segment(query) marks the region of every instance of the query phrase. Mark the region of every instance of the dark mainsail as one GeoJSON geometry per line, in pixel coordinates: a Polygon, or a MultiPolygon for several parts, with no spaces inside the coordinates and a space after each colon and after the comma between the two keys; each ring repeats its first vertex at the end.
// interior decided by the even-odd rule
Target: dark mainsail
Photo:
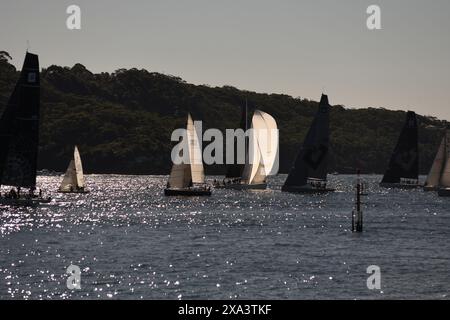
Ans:
{"type": "Polygon", "coordinates": [[[401,183],[401,178],[417,180],[418,178],[418,128],[416,115],[413,111],[408,111],[406,117],[406,121],[401,133],[398,141],[391,158],[386,172],[381,183],[401,183]]]}
{"type": "Polygon", "coordinates": [[[36,187],[36,171],[38,148],[39,122],[40,96],[40,89],[39,66],[38,56],[27,52],[20,76],[18,81],[6,107],[0,119],[0,185],[6,185],[19,187],[32,188],[36,187]]]}
{"type": "MultiPolygon", "coordinates": [[[[232,164],[227,165],[227,169],[225,177],[230,179],[235,178],[240,178],[242,175],[244,168],[245,164],[238,164],[237,159],[238,159],[237,154],[237,143],[234,143],[234,163],[232,164]]],[[[243,130],[244,134],[248,128],[247,117],[247,104],[241,108],[241,119],[240,126],[239,128],[243,130]]]]}
{"type": "Polygon", "coordinates": [[[295,161],[294,165],[289,174],[283,188],[286,188],[306,185],[308,178],[325,181],[327,176],[327,167],[329,155],[329,109],[328,96],[323,94],[320,101],[318,110],[297,157],[295,161]]]}

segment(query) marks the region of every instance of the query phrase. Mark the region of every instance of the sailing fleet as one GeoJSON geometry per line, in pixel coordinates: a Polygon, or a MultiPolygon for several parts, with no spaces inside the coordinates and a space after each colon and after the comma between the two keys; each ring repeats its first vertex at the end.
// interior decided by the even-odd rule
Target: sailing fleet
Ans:
{"type": "MultiPolygon", "coordinates": [[[[37,55],[27,52],[20,76],[6,107],[0,118],[0,185],[11,187],[11,191],[0,194],[0,204],[31,206],[50,202],[52,198],[43,196],[42,190],[36,190],[37,161],[39,139],[40,97],[39,61],[37,55]]],[[[179,158],[187,158],[188,162],[178,161],[173,163],[164,194],[168,196],[211,196],[213,188],[241,190],[266,189],[268,176],[273,175],[279,145],[277,135],[269,143],[258,134],[261,131],[278,132],[277,122],[271,115],[260,110],[254,110],[250,123],[247,119],[248,109],[247,104],[241,110],[241,120],[239,128],[246,132],[250,124],[250,136],[245,136],[245,163],[236,162],[227,166],[225,178],[212,184],[206,183],[202,154],[202,149],[192,117],[189,113],[186,126],[187,154],[179,158]]],[[[316,114],[298,153],[293,165],[281,189],[282,192],[316,194],[336,191],[327,184],[328,165],[330,153],[329,103],[327,95],[323,94],[316,114]]],[[[416,114],[408,110],[405,122],[379,187],[409,189],[421,187],[419,183],[419,169],[418,127],[416,114]]],[[[447,130],[440,145],[424,186],[424,191],[436,191],[439,196],[450,197],[450,130],[447,130]]],[[[82,163],[78,147],[74,145],[74,153],[58,190],[61,193],[77,193],[84,194],[89,192],[85,186],[82,163]]]]}

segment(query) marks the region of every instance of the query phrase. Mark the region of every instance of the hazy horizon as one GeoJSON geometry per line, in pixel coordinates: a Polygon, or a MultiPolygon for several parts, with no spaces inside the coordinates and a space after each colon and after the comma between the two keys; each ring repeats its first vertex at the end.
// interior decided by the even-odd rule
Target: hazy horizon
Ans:
{"type": "Polygon", "coordinates": [[[450,41],[448,34],[450,27],[450,1],[439,0],[428,3],[424,1],[350,0],[341,3],[329,0],[311,1],[298,1],[288,0],[277,2],[249,0],[240,3],[198,0],[188,2],[135,0],[131,3],[123,3],[117,0],[77,1],[61,1],[57,3],[47,0],[36,2],[21,0],[4,0],[0,6],[1,49],[9,52],[13,58],[12,63],[20,70],[28,40],[31,51],[40,55],[41,67],[53,65],[70,66],[80,63],[93,72],[112,72],[120,68],[136,68],[178,76],[190,83],[214,86],[230,85],[240,89],[264,93],[276,93],[317,100],[323,91],[329,95],[331,104],[355,108],[375,107],[396,110],[413,110],[420,114],[450,120],[450,109],[447,102],[447,92],[450,87],[450,41]],[[381,7],[382,30],[369,31],[366,27],[366,7],[374,3],[381,7]],[[68,30],[66,26],[66,8],[72,4],[80,5],[82,13],[82,30],[68,30]]]}

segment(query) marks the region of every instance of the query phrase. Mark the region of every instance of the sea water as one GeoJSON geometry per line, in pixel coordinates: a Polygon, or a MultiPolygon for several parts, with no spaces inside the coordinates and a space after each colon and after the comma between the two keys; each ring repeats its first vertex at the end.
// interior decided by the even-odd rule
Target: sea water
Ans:
{"type": "Polygon", "coordinates": [[[58,176],[38,176],[38,185],[53,196],[54,202],[34,208],[16,208],[2,207],[0,213],[0,299],[388,299],[450,299],[450,198],[439,198],[436,193],[419,190],[394,190],[378,188],[379,176],[362,176],[368,185],[368,196],[363,197],[364,233],[351,233],[351,213],[353,208],[355,176],[329,176],[330,186],[337,188],[336,192],[323,195],[303,195],[280,192],[285,175],[272,178],[266,191],[214,190],[212,197],[164,197],[163,190],[167,181],[167,176],[87,175],[86,179],[90,194],[57,194],[57,189],[62,178],[58,176]],[[68,289],[66,270],[71,265],[79,266],[81,272],[79,277],[81,289],[68,289]],[[368,289],[368,266],[379,266],[381,289],[368,289]]]}

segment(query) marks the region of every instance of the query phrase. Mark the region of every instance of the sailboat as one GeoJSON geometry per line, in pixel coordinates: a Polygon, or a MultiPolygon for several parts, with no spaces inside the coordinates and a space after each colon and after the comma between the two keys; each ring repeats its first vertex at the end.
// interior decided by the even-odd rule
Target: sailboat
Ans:
{"type": "Polygon", "coordinates": [[[450,196],[450,130],[447,130],[442,140],[438,150],[432,166],[426,180],[424,187],[424,191],[438,191],[439,196],[450,196]]]}
{"type": "Polygon", "coordinates": [[[418,178],[418,128],[416,114],[411,111],[407,111],[406,120],[398,141],[391,158],[387,169],[380,184],[381,187],[394,188],[410,189],[419,187],[418,178]]]}
{"type": "Polygon", "coordinates": [[[63,193],[89,193],[89,191],[85,189],[85,184],[82,165],[81,158],[77,146],[75,146],[74,149],[73,159],[70,162],[61,184],[59,188],[58,192],[63,193]]]}
{"type": "Polygon", "coordinates": [[[333,192],[334,189],[327,187],[327,174],[329,155],[329,111],[330,107],[327,95],[322,94],[318,110],[295,161],[293,166],[282,188],[282,191],[297,193],[320,193],[333,192]]]}
{"type": "Polygon", "coordinates": [[[39,195],[35,194],[36,186],[39,129],[40,95],[39,63],[38,56],[27,52],[25,58],[19,79],[4,111],[0,119],[0,185],[13,187],[10,191],[0,195],[0,204],[29,206],[51,202],[50,198],[43,199],[41,190],[39,195]],[[29,192],[23,193],[22,188],[27,188],[29,192]]]}
{"type": "Polygon", "coordinates": [[[272,174],[275,165],[278,152],[278,131],[277,124],[274,118],[269,114],[256,109],[252,117],[250,135],[248,141],[248,146],[245,147],[245,164],[242,169],[242,173],[240,177],[226,180],[224,182],[223,188],[230,189],[244,190],[249,189],[267,189],[267,177],[272,174]]]}
{"type": "Polygon", "coordinates": [[[211,187],[205,183],[205,177],[202,157],[202,153],[198,137],[198,134],[190,114],[188,114],[186,136],[188,143],[188,156],[189,160],[188,163],[173,164],[166,189],[164,190],[165,196],[211,196],[211,187]]]}

